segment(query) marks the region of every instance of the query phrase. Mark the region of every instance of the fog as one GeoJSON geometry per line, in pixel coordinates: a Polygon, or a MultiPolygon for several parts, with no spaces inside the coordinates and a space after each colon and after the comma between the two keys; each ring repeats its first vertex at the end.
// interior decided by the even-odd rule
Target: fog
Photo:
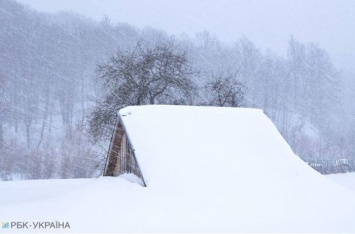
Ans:
{"type": "Polygon", "coordinates": [[[198,32],[205,30],[217,35],[220,40],[231,44],[243,35],[253,41],[256,45],[265,50],[270,48],[281,55],[285,53],[290,35],[293,35],[301,41],[306,42],[316,42],[330,53],[337,66],[349,70],[355,70],[355,30],[354,26],[355,18],[355,2],[351,0],[328,0],[324,1],[318,0],[311,1],[307,0],[252,0],[248,1],[236,0],[181,0],[177,1],[153,0],[148,1],[140,0],[135,1],[127,0],[87,0],[83,1],[77,0],[18,0],[40,11],[52,13],[57,13],[61,11],[71,11],[99,21],[106,15],[115,23],[125,22],[140,28],[149,26],[175,34],[187,34],[191,36],[198,32]]]}

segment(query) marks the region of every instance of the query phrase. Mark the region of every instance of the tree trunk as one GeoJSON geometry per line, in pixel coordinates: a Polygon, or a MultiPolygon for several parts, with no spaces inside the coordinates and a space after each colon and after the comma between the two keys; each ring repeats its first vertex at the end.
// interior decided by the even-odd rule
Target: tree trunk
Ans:
{"type": "Polygon", "coordinates": [[[49,100],[48,96],[46,96],[46,105],[43,118],[42,126],[41,128],[40,139],[37,145],[37,153],[39,150],[39,148],[43,140],[45,127],[46,125],[48,112],[48,108],[49,100]]]}
{"type": "Polygon", "coordinates": [[[84,120],[85,116],[85,105],[84,90],[84,77],[82,74],[81,85],[81,100],[82,116],[82,120],[84,120]]]}
{"type": "Polygon", "coordinates": [[[27,148],[30,149],[30,124],[26,124],[26,134],[27,148]]]}
{"type": "Polygon", "coordinates": [[[150,103],[151,105],[155,104],[155,97],[150,97],[150,103]]]}
{"type": "Polygon", "coordinates": [[[1,120],[0,123],[0,149],[3,148],[4,143],[3,132],[3,124],[1,120]]]}
{"type": "Polygon", "coordinates": [[[17,97],[15,97],[15,106],[14,104],[15,108],[14,118],[15,122],[15,132],[18,133],[18,111],[19,105],[18,107],[17,97]]]}

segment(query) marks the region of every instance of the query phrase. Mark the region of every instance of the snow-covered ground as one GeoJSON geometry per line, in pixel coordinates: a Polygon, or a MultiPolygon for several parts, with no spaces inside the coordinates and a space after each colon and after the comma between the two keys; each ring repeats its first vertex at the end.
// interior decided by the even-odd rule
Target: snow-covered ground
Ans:
{"type": "MultiPolygon", "coordinates": [[[[250,198],[243,201],[248,203],[243,206],[242,202],[238,202],[241,208],[228,220],[233,222],[234,227],[215,227],[213,230],[210,223],[202,223],[206,215],[189,220],[192,216],[191,212],[196,212],[195,207],[187,207],[186,203],[190,203],[188,198],[182,196],[179,200],[167,191],[162,191],[160,196],[155,197],[150,195],[148,189],[119,178],[104,177],[96,179],[46,180],[0,182],[1,197],[0,201],[1,219],[8,222],[18,221],[31,222],[69,222],[71,229],[36,229],[32,228],[26,229],[1,229],[5,232],[27,231],[32,232],[68,231],[103,232],[158,231],[230,231],[274,231],[321,231],[325,232],[329,230],[338,231],[351,231],[355,229],[351,221],[351,216],[347,218],[347,223],[341,220],[337,221],[336,215],[332,216],[332,222],[346,225],[342,228],[330,229],[328,224],[324,222],[324,228],[320,228],[320,223],[315,222],[316,227],[310,228],[312,221],[320,219],[316,216],[311,217],[317,211],[313,210],[313,214],[303,214],[309,218],[308,221],[300,215],[299,220],[291,220],[290,214],[294,213],[290,208],[302,209],[302,204],[290,204],[285,209],[284,217],[280,218],[279,207],[275,210],[267,203],[260,207],[260,200],[267,202],[262,193],[257,196],[250,190],[250,198]],[[247,223],[246,217],[254,213],[255,217],[250,217],[247,223]],[[255,206],[252,206],[252,200],[259,197],[255,202],[255,206]],[[260,216],[269,217],[261,220],[260,216]],[[171,217],[178,218],[175,222],[171,217]],[[301,225],[296,229],[295,224],[301,225]],[[272,219],[274,223],[267,223],[272,219]],[[192,223],[196,221],[196,227],[192,223]],[[189,223],[193,226],[185,226],[189,223]]],[[[325,177],[337,177],[337,181],[347,186],[355,183],[355,173],[331,175],[325,177]]],[[[217,220],[210,220],[213,224],[223,222],[218,218],[226,215],[218,213],[213,217],[217,220]]],[[[217,206],[213,203],[201,211],[208,212],[217,206]]],[[[317,197],[312,197],[315,207],[321,203],[317,197]]],[[[279,202],[284,204],[284,200],[293,200],[284,196],[279,202]]],[[[297,195],[305,197],[302,193],[308,193],[300,190],[297,195]]],[[[207,200],[202,196],[198,202],[202,203],[207,200]]],[[[190,199],[196,199],[192,193],[190,199]]],[[[269,201],[274,204],[276,198],[269,201]]],[[[349,192],[352,196],[355,201],[354,194],[349,192]]],[[[222,201],[215,200],[215,204],[222,201]]],[[[333,212],[339,212],[339,208],[333,212]]],[[[228,213],[228,208],[224,208],[228,213]]]]}
{"type": "MultiPolygon", "coordinates": [[[[198,231],[208,224],[188,228],[184,225],[189,222],[186,217],[190,216],[189,210],[177,209],[176,204],[174,209],[169,210],[173,204],[168,205],[168,197],[164,196],[169,192],[163,192],[160,197],[147,199],[145,188],[120,178],[111,178],[110,177],[95,179],[47,180],[0,182],[1,197],[0,201],[1,217],[2,221],[22,221],[31,222],[50,221],[69,222],[71,229],[35,229],[31,228],[27,230],[7,229],[1,230],[6,232],[17,231],[40,231],[44,232],[53,231],[94,231],[105,232],[114,231],[118,232],[123,231],[198,231]],[[180,228],[175,227],[167,228],[167,216],[179,216],[180,228]],[[147,209],[144,214],[151,214],[145,217],[140,213],[143,208],[147,209]],[[162,224],[154,227],[157,223],[148,223],[154,220],[162,224]],[[137,205],[143,206],[141,210],[136,210],[137,205]],[[130,209],[133,202],[137,204],[130,209]],[[163,195],[166,201],[160,200],[163,195]],[[146,203],[150,199],[152,204],[146,203]],[[178,211],[182,213],[176,215],[178,211]]],[[[234,231],[278,231],[282,225],[286,231],[288,228],[282,222],[290,222],[287,211],[284,218],[266,228],[264,223],[252,218],[248,224],[241,225],[239,219],[245,215],[243,210],[239,210],[240,214],[231,218],[235,224],[234,231]]],[[[355,184],[355,172],[346,174],[332,175],[326,177],[337,177],[338,182],[347,185],[355,184]]],[[[254,206],[255,212],[262,212],[266,215],[275,216],[274,209],[262,210],[254,206]]],[[[350,222],[343,230],[353,230],[350,222]]],[[[312,219],[302,225],[298,230],[304,229],[312,219]]],[[[207,229],[211,231],[223,231],[223,227],[215,230],[207,229]]],[[[186,208],[182,197],[181,205],[186,208]]],[[[314,203],[318,203],[318,199],[314,197],[314,203]]],[[[294,227],[287,230],[293,232],[294,227]]],[[[232,230],[226,227],[225,231],[232,230]]],[[[202,197],[200,202],[204,201],[202,197]]]]}
{"type": "MultiPolygon", "coordinates": [[[[0,182],[0,220],[8,222],[69,222],[71,229],[37,229],[29,228],[24,231],[128,232],[272,232],[355,232],[355,192],[330,180],[343,181],[354,174],[346,174],[334,176],[323,176],[311,168],[294,154],[272,123],[260,110],[233,108],[146,106],[124,108],[120,113],[134,147],[137,158],[148,186],[143,188],[130,176],[126,175],[122,178],[113,178],[103,177],[95,179],[24,181],[0,182]]],[[[17,229],[2,229],[6,231],[20,231],[17,229]]],[[[352,183],[350,178],[346,184],[352,183]]]]}

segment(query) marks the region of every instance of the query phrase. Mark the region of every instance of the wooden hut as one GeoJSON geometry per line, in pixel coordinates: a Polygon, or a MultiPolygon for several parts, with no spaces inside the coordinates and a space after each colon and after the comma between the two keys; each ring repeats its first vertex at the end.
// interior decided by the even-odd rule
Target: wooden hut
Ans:
{"type": "Polygon", "coordinates": [[[127,173],[131,173],[135,175],[141,179],[143,186],[146,186],[143,176],[133,149],[132,145],[120,116],[119,114],[116,120],[114,131],[111,140],[108,153],[107,158],[104,174],[104,176],[118,176],[127,173]]]}

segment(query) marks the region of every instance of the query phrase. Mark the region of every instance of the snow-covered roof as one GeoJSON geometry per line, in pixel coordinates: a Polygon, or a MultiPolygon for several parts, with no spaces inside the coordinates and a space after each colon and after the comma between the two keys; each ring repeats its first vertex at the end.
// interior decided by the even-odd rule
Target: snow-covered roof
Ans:
{"type": "Polygon", "coordinates": [[[271,179],[276,182],[280,175],[295,177],[311,174],[318,177],[318,173],[308,167],[300,158],[296,156],[268,117],[260,109],[214,107],[178,106],[153,105],[155,106],[132,106],[120,110],[119,114],[127,132],[133,147],[142,172],[148,184],[165,179],[171,182],[187,184],[193,176],[196,180],[205,180],[209,178],[218,181],[223,180],[219,176],[231,176],[244,177],[248,175],[256,177],[261,174],[269,174],[276,177],[271,179]]]}

